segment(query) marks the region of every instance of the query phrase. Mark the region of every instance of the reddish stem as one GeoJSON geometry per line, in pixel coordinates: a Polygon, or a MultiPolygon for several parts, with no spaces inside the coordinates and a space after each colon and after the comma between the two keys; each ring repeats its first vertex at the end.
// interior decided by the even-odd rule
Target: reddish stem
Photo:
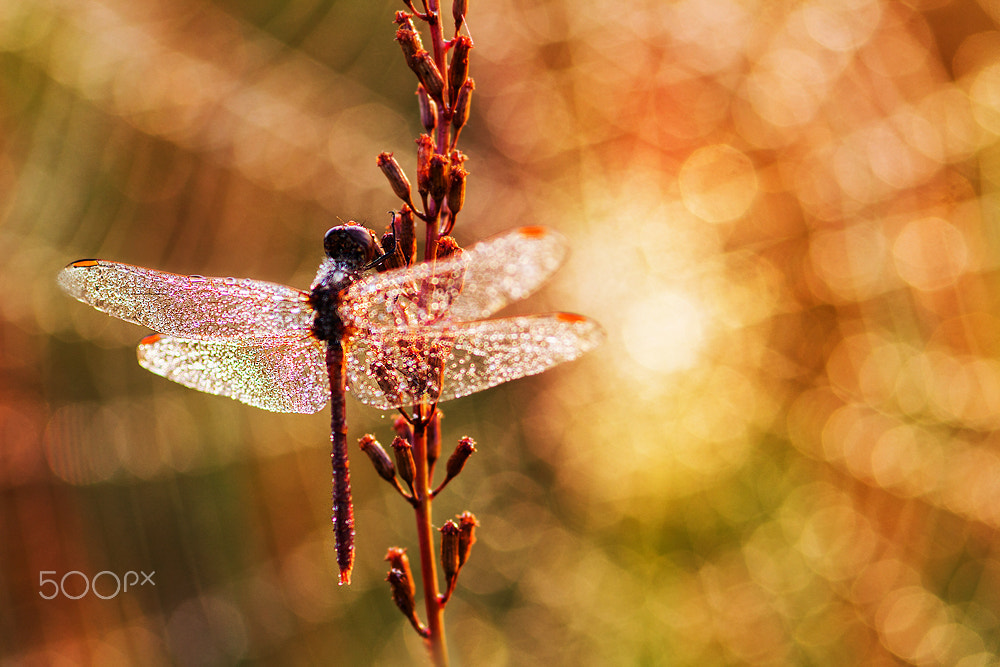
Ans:
{"type": "MultiPolygon", "coordinates": [[[[446,57],[447,45],[444,39],[438,0],[429,0],[426,4],[428,8],[427,20],[432,43],[434,60],[444,79],[444,89],[442,93],[442,103],[439,110],[446,107],[446,103],[449,99],[448,80],[448,71],[446,57]]],[[[443,153],[447,144],[442,144],[439,139],[438,146],[438,152],[443,153]]],[[[439,121],[439,138],[441,134],[439,121]]],[[[444,133],[447,134],[447,128],[444,133]]]]}
{"type": "MultiPolygon", "coordinates": [[[[425,0],[424,4],[427,11],[424,18],[427,22],[430,35],[434,60],[444,80],[444,86],[438,106],[438,119],[435,135],[435,149],[438,154],[447,155],[451,146],[451,112],[447,102],[450,98],[448,83],[447,43],[444,38],[438,0],[425,0]]],[[[427,230],[425,244],[425,261],[431,261],[436,253],[436,243],[439,233],[441,211],[432,201],[430,209],[425,198],[424,210],[427,215],[427,230]]]]}
{"type": "Polygon", "coordinates": [[[429,0],[428,4],[429,10],[428,26],[431,38],[434,60],[444,80],[444,88],[442,94],[442,99],[438,106],[438,120],[436,130],[436,150],[438,154],[447,155],[452,144],[450,134],[451,111],[448,102],[450,98],[448,65],[446,56],[449,44],[444,38],[438,0],[429,0]]]}
{"type": "Polygon", "coordinates": [[[431,517],[431,498],[427,456],[427,429],[428,419],[422,414],[414,420],[413,454],[416,465],[416,472],[414,483],[417,503],[415,511],[421,564],[421,575],[429,635],[426,640],[432,663],[439,667],[448,665],[448,658],[445,640],[443,617],[444,607],[439,596],[431,517]]]}

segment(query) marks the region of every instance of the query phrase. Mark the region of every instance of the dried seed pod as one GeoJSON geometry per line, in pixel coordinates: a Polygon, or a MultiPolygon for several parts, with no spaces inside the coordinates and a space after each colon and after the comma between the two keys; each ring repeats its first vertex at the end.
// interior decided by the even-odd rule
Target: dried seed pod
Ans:
{"type": "MultiPolygon", "coordinates": [[[[435,342],[430,345],[425,351],[424,359],[426,363],[426,369],[424,387],[431,403],[437,403],[443,384],[445,358],[451,350],[445,346],[435,342]]],[[[439,457],[440,448],[439,440],[436,447],[437,451],[432,453],[428,446],[428,460],[432,454],[435,460],[439,457]]]]}
{"type": "Polygon", "coordinates": [[[436,256],[437,259],[442,259],[460,254],[463,249],[459,246],[454,238],[450,236],[444,236],[437,239],[436,256]]]}
{"type": "Polygon", "coordinates": [[[441,560],[442,566],[449,589],[453,587],[453,582],[460,568],[460,530],[457,524],[452,520],[447,520],[440,529],[441,535],[441,560]]]}
{"type": "Polygon", "coordinates": [[[475,529],[479,524],[474,515],[470,512],[464,512],[459,517],[460,542],[459,555],[460,567],[466,562],[471,551],[472,545],[476,542],[475,529]]]}
{"type": "Polygon", "coordinates": [[[392,599],[396,605],[418,633],[422,636],[426,636],[426,630],[420,621],[416,614],[415,605],[415,598],[410,586],[406,580],[406,575],[398,569],[391,569],[387,575],[386,580],[390,585],[392,599]]]}
{"type": "Polygon", "coordinates": [[[412,426],[406,418],[398,414],[394,416],[392,427],[398,436],[403,438],[412,445],[413,437],[413,433],[412,426]]]}
{"type": "MultiPolygon", "coordinates": [[[[394,23],[398,25],[401,28],[416,32],[415,26],[412,20],[412,15],[404,11],[397,11],[394,18],[394,23]]],[[[419,33],[417,36],[417,43],[420,45],[419,33]]]]}
{"type": "Polygon", "coordinates": [[[391,152],[382,152],[377,157],[377,165],[386,177],[394,193],[405,203],[411,203],[411,188],[410,183],[403,170],[391,152]]]}
{"type": "Polygon", "coordinates": [[[405,265],[410,265],[415,261],[416,245],[415,222],[413,209],[408,205],[403,204],[398,214],[394,218],[393,225],[398,251],[402,258],[405,265]]]}
{"type": "Polygon", "coordinates": [[[436,127],[437,123],[437,104],[431,99],[423,85],[418,83],[417,92],[419,111],[422,125],[427,133],[432,133],[436,127]]]}
{"type": "Polygon", "coordinates": [[[448,479],[453,478],[460,473],[469,457],[476,451],[475,442],[471,437],[465,436],[459,442],[446,464],[446,475],[448,479]]]}
{"type": "Polygon", "coordinates": [[[468,0],[453,0],[452,13],[455,25],[455,31],[458,32],[463,24],[468,10],[468,0]]]}
{"type": "Polygon", "coordinates": [[[431,158],[434,154],[435,146],[434,141],[428,134],[420,134],[416,140],[417,146],[417,170],[418,192],[423,196],[427,194],[429,188],[430,164],[431,158]]]}
{"type": "Polygon", "coordinates": [[[376,382],[383,393],[387,398],[396,401],[401,400],[401,388],[398,383],[393,377],[392,371],[381,360],[375,360],[370,365],[370,370],[376,382]]]}
{"type": "Polygon", "coordinates": [[[408,582],[411,596],[415,595],[416,589],[408,557],[405,550],[399,547],[389,547],[385,560],[389,562],[391,568],[401,571],[404,575],[405,580],[408,582]]]}
{"type": "Polygon", "coordinates": [[[416,73],[417,64],[427,53],[422,46],[419,35],[414,29],[408,28],[399,28],[396,33],[395,39],[400,45],[408,66],[416,73]]]}
{"type": "Polygon", "coordinates": [[[412,452],[412,447],[410,443],[397,435],[391,445],[394,450],[397,468],[399,476],[412,488],[413,481],[415,477],[415,464],[412,452]]]}
{"type": "Polygon", "coordinates": [[[452,56],[449,71],[449,89],[452,106],[454,105],[459,91],[461,87],[467,79],[469,68],[469,54],[472,47],[472,40],[468,37],[463,35],[456,38],[452,50],[452,56]]]}
{"type": "Polygon", "coordinates": [[[363,452],[368,456],[380,477],[388,481],[393,481],[395,474],[395,467],[390,457],[374,436],[369,433],[360,438],[358,443],[363,452]]]}
{"type": "Polygon", "coordinates": [[[442,102],[442,98],[445,84],[443,77],[432,56],[426,51],[421,51],[416,54],[416,58],[410,66],[416,75],[419,81],[424,87],[430,97],[437,102],[442,102]]]}
{"type": "Polygon", "coordinates": [[[415,602],[414,595],[410,593],[410,587],[404,573],[399,570],[391,569],[386,579],[390,584],[394,601],[401,611],[408,617],[415,612],[415,602]]]}
{"type": "Polygon", "coordinates": [[[447,197],[448,206],[453,215],[458,213],[463,208],[466,191],[466,183],[468,172],[461,166],[453,166],[449,175],[449,185],[447,197]]]}
{"type": "Polygon", "coordinates": [[[429,163],[428,191],[432,199],[439,204],[444,199],[447,194],[449,185],[448,176],[449,168],[450,164],[448,159],[445,155],[435,154],[431,156],[429,163]]]}
{"type": "Polygon", "coordinates": [[[473,79],[470,78],[465,80],[458,92],[453,109],[452,124],[453,128],[457,131],[464,127],[469,118],[472,92],[475,88],[475,84],[473,79]]]}

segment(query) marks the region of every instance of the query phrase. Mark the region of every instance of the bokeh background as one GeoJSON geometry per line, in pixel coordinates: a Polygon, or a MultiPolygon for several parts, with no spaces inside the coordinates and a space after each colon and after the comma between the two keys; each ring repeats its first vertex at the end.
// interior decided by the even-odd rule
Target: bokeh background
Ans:
{"type": "MultiPolygon", "coordinates": [[[[736,664],[992,665],[1000,648],[1000,320],[1000,151],[1000,6],[992,0],[632,0],[472,2],[474,107],[462,144],[472,176],[456,235],[463,244],[521,224],[549,224],[569,237],[574,253],[555,281],[518,311],[573,310],[598,318],[608,331],[607,344],[576,364],[444,405],[445,449],[468,433],[480,450],[435,506],[437,523],[468,509],[481,520],[480,538],[447,613],[450,650],[461,665],[691,665],[736,664]]],[[[131,347],[147,332],[94,312],[57,291],[54,275],[79,257],[103,257],[177,272],[252,277],[306,287],[320,259],[322,233],[339,219],[360,219],[381,230],[396,202],[374,163],[379,151],[394,151],[412,177],[417,120],[412,76],[392,40],[395,3],[354,0],[10,0],[0,3],[0,665],[406,664],[422,660],[422,648],[389,599],[382,556],[389,545],[414,548],[412,515],[360,456],[353,456],[359,559],[352,587],[337,587],[332,549],[327,417],[271,414],[184,389],[139,369],[131,347]],[[155,584],[110,598],[40,599],[39,573],[155,571],[155,584]]],[[[390,441],[390,415],[351,403],[351,429],[390,441]]]]}

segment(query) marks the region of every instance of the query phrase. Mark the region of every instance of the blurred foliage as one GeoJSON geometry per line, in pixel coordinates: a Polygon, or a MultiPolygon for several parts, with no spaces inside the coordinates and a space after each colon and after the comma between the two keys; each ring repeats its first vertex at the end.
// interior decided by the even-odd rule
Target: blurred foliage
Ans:
{"type": "MultiPolygon", "coordinates": [[[[480,538],[446,615],[452,652],[464,664],[851,664],[988,665],[1000,651],[1000,450],[1000,294],[997,287],[1000,162],[1000,15],[995,2],[964,0],[524,2],[472,3],[476,100],[463,144],[472,176],[458,236],[463,244],[520,224],[549,224],[570,236],[575,254],[550,287],[520,310],[570,309],[594,316],[608,329],[609,343],[580,363],[445,405],[445,443],[471,434],[480,450],[436,505],[438,522],[467,509],[481,518],[480,538]]],[[[129,349],[145,332],[91,311],[58,292],[53,276],[69,260],[97,256],[184,273],[248,276],[305,287],[320,260],[320,235],[340,217],[362,219],[379,230],[395,200],[374,163],[379,151],[394,151],[411,174],[418,121],[411,76],[392,41],[394,2],[19,0],[0,4],[0,511],[0,663],[5,664],[355,664],[408,662],[423,650],[389,600],[382,559],[388,545],[412,546],[411,513],[356,455],[358,564],[351,588],[334,586],[326,417],[273,415],[184,389],[141,371],[129,349]],[[39,572],[156,570],[155,584],[111,598],[40,599],[39,572]]],[[[351,404],[352,430],[389,440],[389,416],[351,404]]]]}

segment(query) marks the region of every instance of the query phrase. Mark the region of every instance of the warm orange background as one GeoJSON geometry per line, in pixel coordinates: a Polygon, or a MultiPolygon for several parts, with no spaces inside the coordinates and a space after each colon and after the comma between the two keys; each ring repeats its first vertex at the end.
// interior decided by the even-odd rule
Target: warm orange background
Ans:
{"type": "MultiPolygon", "coordinates": [[[[609,332],[605,346],[573,365],[445,405],[445,449],[468,433],[480,449],[436,507],[437,523],[467,509],[481,518],[480,538],[446,615],[452,654],[468,665],[994,664],[1000,645],[1000,445],[1000,234],[1000,11],[989,0],[818,0],[550,1],[472,2],[474,107],[462,141],[472,176],[456,235],[463,244],[521,224],[548,224],[570,237],[574,254],[552,284],[518,311],[573,310],[597,318],[609,332]]],[[[420,645],[388,598],[382,555],[391,544],[414,549],[412,516],[359,454],[353,458],[359,558],[352,587],[337,588],[330,527],[327,417],[273,415],[168,383],[138,368],[131,347],[147,332],[96,313],[59,292],[53,277],[71,259],[101,257],[178,272],[253,277],[307,287],[320,258],[322,233],[340,217],[382,228],[396,202],[374,162],[379,151],[394,151],[413,179],[414,83],[392,39],[394,3],[361,1],[21,0],[0,3],[0,658],[18,664],[386,664],[420,659],[420,645]],[[41,600],[38,573],[49,572],[156,571],[155,584],[109,599],[41,600]]],[[[388,415],[351,403],[352,431],[391,440],[388,415]]]]}

